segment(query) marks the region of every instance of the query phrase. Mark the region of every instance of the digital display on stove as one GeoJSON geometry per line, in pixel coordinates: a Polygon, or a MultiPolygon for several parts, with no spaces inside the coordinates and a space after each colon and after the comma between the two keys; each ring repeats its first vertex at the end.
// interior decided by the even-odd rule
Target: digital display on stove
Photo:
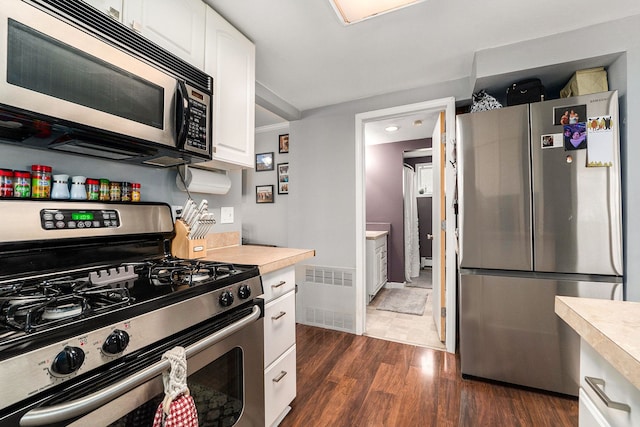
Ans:
{"type": "Polygon", "coordinates": [[[91,212],[72,212],[71,217],[72,215],[72,220],[83,220],[81,221],[88,220],[93,220],[95,215],[91,212]]]}
{"type": "Polygon", "coordinates": [[[114,228],[120,226],[120,219],[118,211],[114,209],[81,210],[59,209],[44,209],[40,211],[41,223],[42,228],[46,230],[105,228],[114,228]]]}

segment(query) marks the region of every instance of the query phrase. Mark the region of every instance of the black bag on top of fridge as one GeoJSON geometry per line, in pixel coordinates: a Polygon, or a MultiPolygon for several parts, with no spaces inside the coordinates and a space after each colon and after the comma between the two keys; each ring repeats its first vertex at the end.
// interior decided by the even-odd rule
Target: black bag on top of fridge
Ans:
{"type": "Polygon", "coordinates": [[[513,83],[510,87],[507,88],[507,105],[510,106],[543,101],[545,96],[545,89],[540,79],[532,78],[513,83]]]}

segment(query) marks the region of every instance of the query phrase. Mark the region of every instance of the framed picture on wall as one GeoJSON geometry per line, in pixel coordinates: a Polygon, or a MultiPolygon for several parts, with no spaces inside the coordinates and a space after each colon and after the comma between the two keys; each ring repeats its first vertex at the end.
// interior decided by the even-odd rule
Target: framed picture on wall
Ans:
{"type": "Polygon", "coordinates": [[[279,153],[289,153],[289,134],[281,134],[283,135],[279,135],[279,153]]]}
{"type": "Polygon", "coordinates": [[[285,163],[280,163],[277,165],[278,181],[278,194],[288,194],[289,190],[288,186],[289,184],[289,162],[285,163]]]}
{"type": "Polygon", "coordinates": [[[267,153],[262,153],[256,154],[256,160],[255,171],[269,171],[274,170],[274,152],[269,152],[267,153]]]}
{"type": "Polygon", "coordinates": [[[274,185],[260,185],[256,187],[256,203],[274,203],[274,185]]]}

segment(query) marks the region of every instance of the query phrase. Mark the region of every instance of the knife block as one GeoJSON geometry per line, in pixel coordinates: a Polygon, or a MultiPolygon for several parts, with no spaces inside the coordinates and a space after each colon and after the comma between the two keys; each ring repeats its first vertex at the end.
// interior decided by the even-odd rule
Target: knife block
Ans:
{"type": "Polygon", "coordinates": [[[204,257],[206,254],[206,239],[188,239],[189,228],[181,218],[175,222],[175,228],[176,234],[171,243],[171,252],[173,256],[186,259],[195,259],[204,257]]]}

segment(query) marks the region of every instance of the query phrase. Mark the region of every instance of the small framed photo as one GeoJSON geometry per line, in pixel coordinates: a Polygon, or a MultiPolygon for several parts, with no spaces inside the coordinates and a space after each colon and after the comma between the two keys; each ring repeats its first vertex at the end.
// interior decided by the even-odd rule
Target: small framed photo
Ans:
{"type": "Polygon", "coordinates": [[[256,154],[256,162],[255,171],[269,171],[274,170],[274,152],[269,152],[267,153],[262,153],[256,154]]]}
{"type": "Polygon", "coordinates": [[[281,134],[283,135],[279,135],[279,153],[289,153],[289,134],[281,134]]]}
{"type": "Polygon", "coordinates": [[[278,194],[288,194],[289,190],[288,186],[289,182],[289,163],[280,163],[277,165],[278,181],[278,194]]]}
{"type": "Polygon", "coordinates": [[[256,203],[274,203],[274,185],[260,185],[256,187],[256,203]]]}

